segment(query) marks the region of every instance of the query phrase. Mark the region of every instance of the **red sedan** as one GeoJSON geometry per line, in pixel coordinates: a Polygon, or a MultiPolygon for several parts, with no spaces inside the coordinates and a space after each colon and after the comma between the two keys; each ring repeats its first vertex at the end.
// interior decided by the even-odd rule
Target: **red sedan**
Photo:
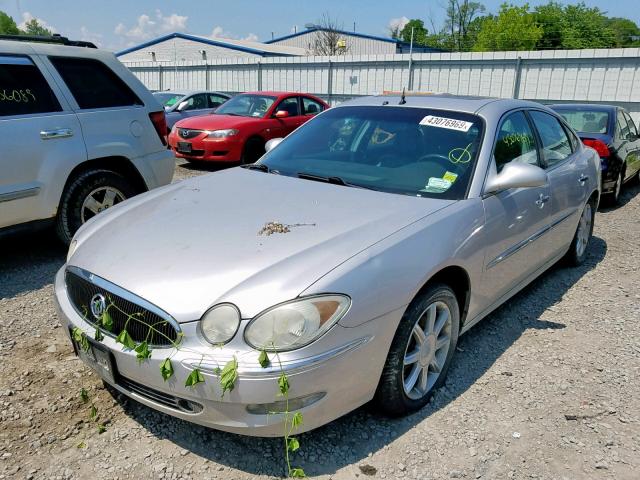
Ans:
{"type": "Polygon", "coordinates": [[[265,143],[272,138],[284,137],[314,116],[329,107],[327,103],[313,95],[284,92],[253,92],[238,95],[227,101],[212,114],[184,119],[176,123],[169,136],[169,144],[177,157],[193,161],[238,162],[253,163],[265,153],[265,143]]]}

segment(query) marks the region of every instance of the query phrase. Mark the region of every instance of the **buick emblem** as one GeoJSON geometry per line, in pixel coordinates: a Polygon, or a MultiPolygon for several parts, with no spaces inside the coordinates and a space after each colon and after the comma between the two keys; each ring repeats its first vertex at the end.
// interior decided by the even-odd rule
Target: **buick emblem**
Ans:
{"type": "Polygon", "coordinates": [[[98,293],[92,297],[90,304],[90,308],[92,314],[96,320],[100,320],[103,314],[106,309],[106,300],[103,294],[98,293]]]}

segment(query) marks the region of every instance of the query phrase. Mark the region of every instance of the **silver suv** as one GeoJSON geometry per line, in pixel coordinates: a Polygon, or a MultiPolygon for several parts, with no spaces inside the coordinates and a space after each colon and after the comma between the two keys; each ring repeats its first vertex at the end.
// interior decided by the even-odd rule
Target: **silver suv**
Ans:
{"type": "Polygon", "coordinates": [[[163,108],[143,84],[110,53],[96,49],[91,43],[70,41],[63,37],[50,37],[43,43],[39,37],[22,40],[0,36],[0,138],[2,142],[0,158],[0,233],[55,222],[57,233],[63,242],[68,243],[81,225],[100,212],[139,193],[170,183],[174,169],[174,159],[166,144],[166,121],[163,108]]]}

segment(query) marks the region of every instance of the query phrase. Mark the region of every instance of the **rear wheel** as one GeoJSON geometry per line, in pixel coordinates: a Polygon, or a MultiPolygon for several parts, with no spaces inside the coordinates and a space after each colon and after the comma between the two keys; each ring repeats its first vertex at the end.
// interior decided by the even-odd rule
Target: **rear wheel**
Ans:
{"type": "Polygon", "coordinates": [[[126,178],[112,171],[95,169],[82,173],[70,182],[63,193],[58,212],[56,223],[56,230],[59,237],[65,244],[69,244],[73,236],[81,225],[98,214],[136,194],[135,188],[126,178]]]}
{"type": "Polygon", "coordinates": [[[587,254],[587,248],[592,235],[593,229],[595,210],[592,201],[586,202],[586,204],[581,215],[579,223],[569,250],[567,253],[565,258],[568,263],[573,266],[578,266],[582,264],[586,258],[587,254]]]}
{"type": "Polygon", "coordinates": [[[392,416],[404,415],[421,408],[428,402],[434,391],[443,384],[457,343],[459,331],[459,308],[454,292],[446,285],[433,285],[414,299],[404,314],[392,343],[376,394],[375,401],[381,410],[392,416]]]}
{"type": "Polygon", "coordinates": [[[250,138],[245,144],[242,155],[241,162],[243,164],[251,164],[256,162],[265,152],[265,144],[262,139],[256,138],[250,138]]]}
{"type": "Polygon", "coordinates": [[[616,180],[615,187],[614,185],[614,190],[605,197],[606,203],[611,206],[619,205],[620,200],[620,196],[624,177],[624,169],[621,169],[618,173],[616,180]]]}

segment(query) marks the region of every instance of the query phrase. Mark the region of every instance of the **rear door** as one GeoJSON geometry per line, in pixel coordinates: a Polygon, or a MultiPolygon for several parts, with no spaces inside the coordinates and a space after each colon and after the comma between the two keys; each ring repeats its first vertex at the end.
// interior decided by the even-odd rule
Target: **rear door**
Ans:
{"type": "Polygon", "coordinates": [[[627,179],[637,174],[640,169],[640,137],[636,125],[626,110],[622,112],[627,122],[628,130],[628,134],[627,138],[628,144],[627,167],[626,177],[627,179]]]}
{"type": "Polygon", "coordinates": [[[558,118],[546,112],[535,110],[531,110],[529,114],[536,129],[541,149],[542,165],[548,174],[550,189],[550,195],[551,227],[547,235],[551,255],[557,255],[567,248],[573,238],[584,205],[590,192],[588,190],[594,179],[589,177],[590,173],[588,155],[580,153],[576,139],[572,138],[573,134],[564,126],[558,118]]]}
{"type": "Polygon", "coordinates": [[[0,136],[2,143],[0,154],[0,228],[39,219],[50,218],[56,214],[61,191],[66,181],[64,164],[77,165],[86,159],[86,152],[78,119],[46,70],[37,56],[19,55],[0,55],[0,136]]]}
{"type": "MultiPolygon", "coordinates": [[[[487,240],[485,255],[485,280],[478,287],[489,303],[494,299],[502,297],[546,263],[550,256],[549,251],[547,232],[551,217],[549,185],[539,187],[511,189],[487,196],[483,200],[486,218],[485,233],[487,240]]],[[[541,166],[540,158],[534,131],[523,110],[510,113],[503,118],[498,129],[493,155],[494,167],[499,173],[505,165],[512,162],[520,162],[541,166]]]]}

